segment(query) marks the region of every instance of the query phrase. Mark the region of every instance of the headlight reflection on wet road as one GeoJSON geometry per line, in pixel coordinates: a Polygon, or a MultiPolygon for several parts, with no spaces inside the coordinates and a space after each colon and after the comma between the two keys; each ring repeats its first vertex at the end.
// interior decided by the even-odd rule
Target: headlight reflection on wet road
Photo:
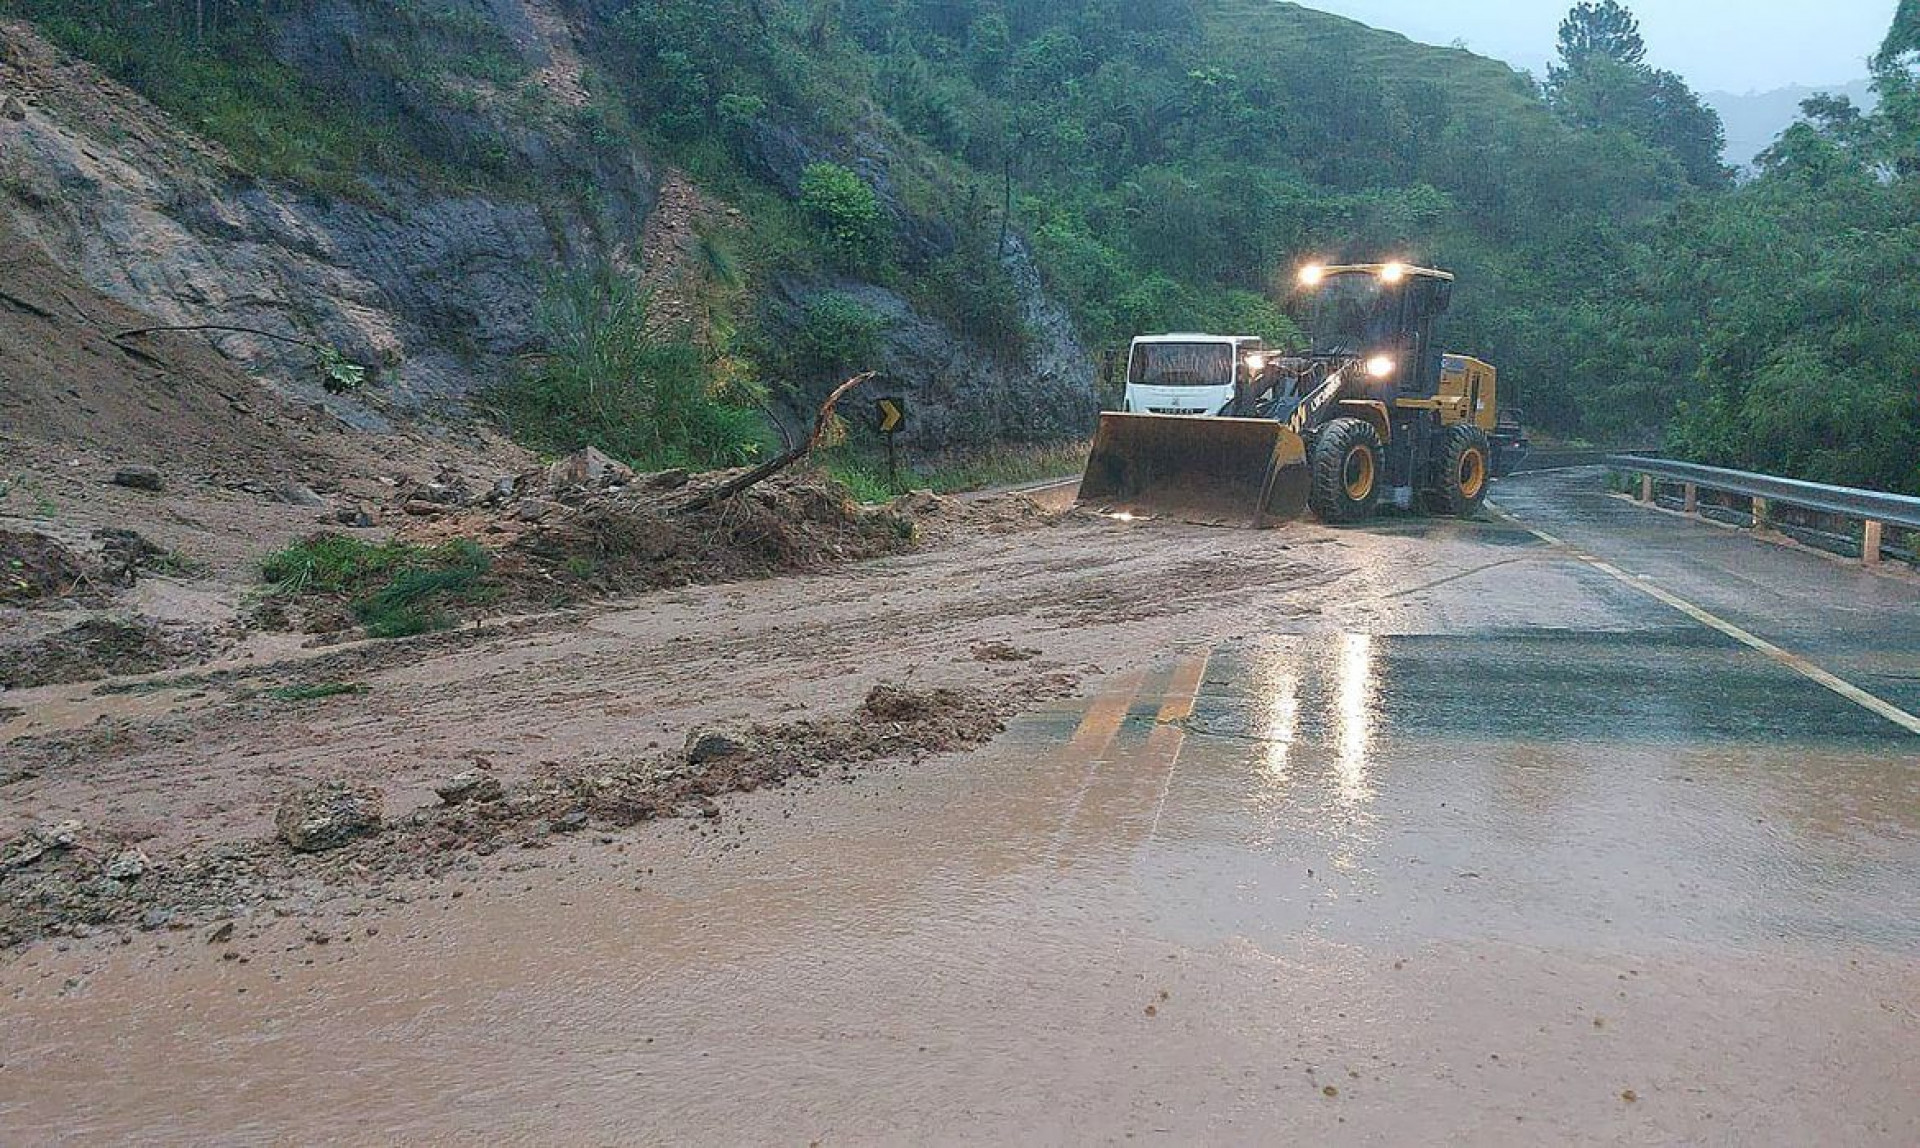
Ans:
{"type": "Polygon", "coordinates": [[[1283,791],[1290,781],[1291,756],[1298,733],[1300,712],[1299,699],[1299,677],[1287,671],[1278,675],[1272,686],[1272,704],[1264,737],[1267,747],[1263,770],[1275,791],[1283,791]]]}
{"type": "Polygon", "coordinates": [[[1337,710],[1339,751],[1336,766],[1339,798],[1348,805],[1360,805],[1371,801],[1374,796],[1371,780],[1369,755],[1373,736],[1374,709],[1377,692],[1373,681],[1374,655],[1372,636],[1365,634],[1347,634],[1342,641],[1337,670],[1337,710]]]}

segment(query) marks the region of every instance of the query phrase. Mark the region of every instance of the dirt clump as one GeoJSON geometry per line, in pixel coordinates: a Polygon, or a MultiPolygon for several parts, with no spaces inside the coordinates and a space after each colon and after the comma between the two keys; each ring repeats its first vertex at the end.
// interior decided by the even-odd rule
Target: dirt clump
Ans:
{"type": "Polygon", "coordinates": [[[80,558],[55,539],[34,531],[0,531],[0,604],[15,605],[63,597],[82,587],[88,577],[80,558]]]}
{"type": "Polygon", "coordinates": [[[121,620],[101,617],[88,619],[34,642],[0,650],[0,687],[12,689],[86,681],[109,676],[150,673],[191,662],[206,655],[211,636],[189,628],[164,627],[142,620],[121,620]]]}
{"type": "Polygon", "coordinates": [[[733,498],[686,511],[733,475],[724,473],[691,477],[682,472],[668,472],[583,498],[558,499],[575,502],[565,513],[544,517],[511,545],[543,578],[579,581],[598,593],[615,593],[758,578],[901,553],[911,548],[917,538],[914,519],[894,509],[861,507],[838,482],[802,473],[774,478],[733,498]]]}
{"type": "Polygon", "coordinates": [[[1000,663],[1014,663],[1031,661],[1040,657],[1042,651],[1035,649],[1015,646],[1005,641],[996,640],[975,644],[971,650],[972,659],[979,662],[1000,663]]]}
{"type": "Polygon", "coordinates": [[[1023,532],[1055,524],[1067,516],[1067,512],[1049,509],[1033,498],[1023,494],[1003,494],[963,499],[918,490],[898,498],[889,505],[894,511],[912,518],[917,523],[922,538],[932,542],[944,542],[983,534],[999,535],[1023,532]]]}
{"type": "Polygon", "coordinates": [[[377,788],[340,781],[330,782],[292,794],[281,805],[275,816],[275,826],[281,840],[296,852],[317,853],[341,848],[355,840],[377,834],[381,829],[384,817],[384,797],[377,788]]]}

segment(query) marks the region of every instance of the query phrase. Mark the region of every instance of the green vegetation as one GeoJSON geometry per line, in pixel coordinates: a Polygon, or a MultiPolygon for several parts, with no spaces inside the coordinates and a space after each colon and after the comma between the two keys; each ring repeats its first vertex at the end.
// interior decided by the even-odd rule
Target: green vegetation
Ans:
{"type": "Polygon", "coordinates": [[[398,570],[384,586],[353,602],[350,608],[372,638],[399,638],[452,627],[457,621],[448,606],[483,602],[493,595],[483,580],[491,566],[491,557],[470,540],[458,540],[429,551],[421,560],[398,570]]]}
{"type": "Polygon", "coordinates": [[[553,285],[539,312],[549,348],[489,396],[506,429],[524,442],[561,454],[594,445],[642,470],[737,466],[751,462],[767,447],[770,430],[754,404],[762,396],[754,386],[683,336],[658,332],[650,326],[649,295],[630,277],[607,270],[563,279],[553,285]]]}
{"type": "Polygon", "coordinates": [[[1031,346],[1006,254],[1022,243],[1096,349],[1167,329],[1233,330],[1291,343],[1292,269],[1305,260],[1399,258],[1447,267],[1461,276],[1448,342],[1499,365],[1505,394],[1546,436],[1602,442],[1667,441],[1700,460],[1920,493],[1920,285],[1920,6],[1903,0],[1874,69],[1881,105],[1871,116],[1840,100],[1816,99],[1745,184],[1722,166],[1720,123],[1676,75],[1653,68],[1633,14],[1615,0],[1582,0],[1569,15],[1545,83],[1461,50],[1417,45],[1305,7],[1256,0],[619,0],[584,10],[590,105],[551,114],[526,88],[523,63],[480,4],[347,0],[363,25],[350,47],[359,72],[315,78],[274,60],[266,28],[292,7],[109,0],[0,0],[230,149],[247,170],[345,194],[380,170],[531,193],[504,143],[522,105],[570,121],[598,147],[644,146],[741,208],[747,222],[712,252],[700,329],[685,336],[648,327],[645,294],[605,274],[559,285],[542,310],[551,347],[495,397],[508,427],[553,451],[594,442],[642,466],[744,463],[764,445],[764,379],[807,391],[873,363],[887,327],[853,287],[817,293],[833,275],[881,283],[1010,360],[1031,346]],[[766,302],[796,279],[814,296],[795,316],[766,302]]]}
{"type": "Polygon", "coordinates": [[[890,258],[888,224],[875,191],[855,172],[833,164],[817,163],[807,167],[801,178],[800,203],[837,268],[851,274],[883,275],[890,258]]]}
{"type": "Polygon", "coordinates": [[[408,112],[402,92],[452,112],[475,113],[485,101],[518,90],[529,74],[504,32],[460,0],[369,0],[356,6],[363,21],[348,37],[355,68],[323,86],[263,50],[278,4],[152,2],[148,0],[0,0],[0,15],[29,18],[47,38],[132,86],[190,128],[226,147],[240,170],[350,199],[377,199],[364,177],[370,173],[403,174],[445,186],[511,186],[522,177],[501,140],[486,131],[455,136],[408,112]]]}
{"type": "Polygon", "coordinates": [[[878,352],[888,320],[854,299],[837,291],[814,296],[805,306],[800,324],[788,343],[785,356],[792,374],[803,379],[823,379],[845,375],[862,364],[871,362],[878,352]]]}
{"type": "Polygon", "coordinates": [[[268,557],[262,567],[270,598],[287,600],[308,597],[340,599],[373,638],[397,638],[448,628],[457,623],[452,607],[484,603],[496,594],[485,578],[491,568],[491,556],[474,542],[462,538],[430,549],[398,542],[370,543],[340,535],[323,534],[311,537],[268,557]]]}

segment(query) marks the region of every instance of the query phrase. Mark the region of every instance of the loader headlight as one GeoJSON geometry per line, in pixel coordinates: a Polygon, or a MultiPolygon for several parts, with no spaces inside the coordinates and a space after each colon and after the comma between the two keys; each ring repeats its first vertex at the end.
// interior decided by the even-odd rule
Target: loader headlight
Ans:
{"type": "Polygon", "coordinates": [[[1402,282],[1406,277],[1408,269],[1404,263],[1394,262],[1384,265],[1379,272],[1379,279],[1386,284],[1396,284],[1402,282]]]}
{"type": "Polygon", "coordinates": [[[1310,288],[1318,287],[1325,280],[1326,270],[1323,264],[1311,263],[1306,265],[1300,270],[1298,278],[1301,286],[1310,288]]]}
{"type": "Polygon", "coordinates": [[[1264,369],[1266,365],[1266,358],[1263,354],[1253,353],[1246,356],[1244,361],[1249,375],[1258,376],[1264,369]]]}
{"type": "Polygon", "coordinates": [[[1369,359],[1366,364],[1367,373],[1374,379],[1386,379],[1392,376],[1397,369],[1397,363],[1393,357],[1381,355],[1369,359]]]}

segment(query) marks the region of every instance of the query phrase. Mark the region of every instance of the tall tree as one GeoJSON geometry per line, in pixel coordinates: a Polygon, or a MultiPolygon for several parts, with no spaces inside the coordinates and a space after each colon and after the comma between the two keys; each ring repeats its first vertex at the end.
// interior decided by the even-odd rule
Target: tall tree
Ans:
{"type": "Polygon", "coordinates": [[[1578,3],[1562,23],[1559,32],[1559,50],[1561,62],[1557,71],[1576,72],[1594,58],[1605,58],[1629,67],[1644,65],[1647,50],[1636,19],[1629,10],[1614,0],[1578,3]]]}
{"type": "Polygon", "coordinates": [[[1671,154],[1696,188],[1719,188],[1731,183],[1731,172],[1722,161],[1726,139],[1722,122],[1675,73],[1653,69],[1645,63],[1647,49],[1633,14],[1614,0],[1601,0],[1573,7],[1560,29],[1560,63],[1549,68],[1548,99],[1565,121],[1589,130],[1625,132],[1646,146],[1671,154]]]}
{"type": "Polygon", "coordinates": [[[1898,66],[1902,57],[1920,53],[1920,0],[1901,0],[1891,29],[1876,59],[1876,67],[1884,70],[1898,66]]]}

